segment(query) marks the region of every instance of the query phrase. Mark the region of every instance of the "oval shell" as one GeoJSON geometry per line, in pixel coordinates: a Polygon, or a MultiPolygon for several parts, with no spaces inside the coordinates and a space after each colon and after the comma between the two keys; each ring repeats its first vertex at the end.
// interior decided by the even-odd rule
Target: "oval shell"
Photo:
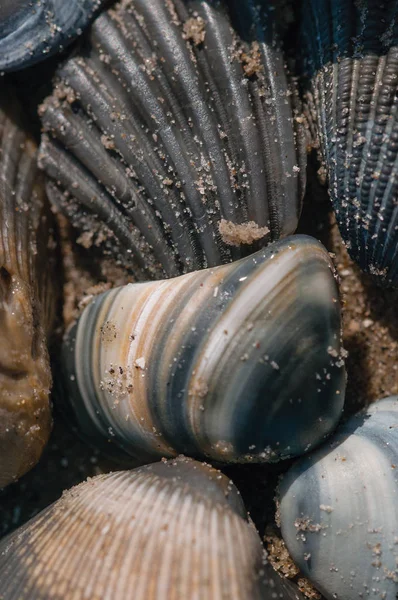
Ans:
{"type": "Polygon", "coordinates": [[[109,600],[117,598],[128,600],[171,600],[177,598],[204,600],[234,599],[239,600],[298,600],[302,597],[292,585],[282,580],[266,562],[266,555],[254,526],[249,520],[238,492],[230,480],[212,467],[181,457],[173,461],[158,463],[138,469],[98,476],[71,489],[58,501],[0,543],[0,594],[3,600],[109,600]]]}
{"type": "Polygon", "coordinates": [[[288,82],[277,33],[272,2],[265,2],[260,9],[249,2],[222,3],[217,1],[130,0],[122,2],[99,16],[94,23],[81,53],[66,61],[59,69],[53,95],[45,101],[40,111],[45,134],[42,140],[40,161],[49,178],[48,192],[52,202],[64,212],[81,232],[80,240],[86,246],[102,244],[104,252],[117,258],[122,265],[142,269],[156,278],[173,276],[237,259],[267,243],[294,232],[300,212],[305,170],[301,125],[294,120],[295,94],[288,82]]]}
{"type": "Polygon", "coordinates": [[[353,600],[370,597],[395,600],[398,592],[398,474],[398,397],[394,396],[372,404],[367,410],[355,416],[342,426],[326,445],[299,461],[284,477],[280,486],[280,516],[283,537],[294,560],[305,576],[311,580],[327,599],[353,600]]]}
{"type": "Polygon", "coordinates": [[[327,252],[317,241],[305,236],[293,236],[232,264],[187,274],[174,279],[128,285],[100,294],[86,307],[78,322],[66,335],[63,354],[65,393],[80,430],[96,444],[110,448],[113,441],[142,463],[181,453],[226,462],[273,461],[301,454],[320,442],[337,424],[344,402],[345,374],[340,337],[340,308],[333,268],[327,252]]]}

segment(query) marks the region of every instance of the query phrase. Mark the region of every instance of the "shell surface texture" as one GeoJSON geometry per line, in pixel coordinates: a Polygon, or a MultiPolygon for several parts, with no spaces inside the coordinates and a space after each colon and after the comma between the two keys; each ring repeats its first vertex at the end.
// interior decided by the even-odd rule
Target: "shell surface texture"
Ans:
{"type": "Polygon", "coordinates": [[[345,423],[325,446],[297,462],[284,477],[280,486],[280,513],[282,533],[292,557],[305,576],[312,580],[327,599],[353,600],[370,597],[388,600],[396,600],[398,591],[398,474],[398,397],[394,396],[377,402],[345,423]]]}
{"type": "Polygon", "coordinates": [[[267,242],[294,233],[300,212],[305,172],[301,126],[294,117],[296,96],[287,77],[271,3],[165,0],[128,0],[101,14],[94,23],[78,54],[69,59],[59,68],[53,95],[46,99],[40,110],[44,131],[41,147],[40,163],[49,176],[48,191],[51,201],[64,212],[81,233],[79,240],[86,246],[101,244],[104,252],[118,259],[121,264],[160,278],[226,263],[257,250],[267,242]]]}
{"type": "Polygon", "coordinates": [[[37,168],[37,147],[33,139],[29,137],[20,121],[19,109],[11,91],[3,87],[3,95],[0,105],[0,448],[0,488],[20,477],[37,462],[48,438],[51,426],[49,395],[51,384],[51,375],[47,350],[47,339],[54,319],[56,294],[52,282],[55,265],[53,227],[49,204],[45,194],[44,178],[37,168]]]}
{"type": "Polygon", "coordinates": [[[298,600],[302,597],[291,584],[281,579],[266,562],[266,557],[260,538],[248,517],[239,493],[230,480],[212,467],[183,457],[136,469],[98,476],[71,489],[58,501],[0,543],[0,594],[3,600],[112,600],[116,598],[127,600],[175,599],[298,600]]]}
{"type": "Polygon", "coordinates": [[[111,290],[95,297],[65,337],[62,360],[67,397],[79,427],[96,444],[114,442],[142,462],[182,453],[193,456],[204,456],[220,462],[268,462],[301,454],[321,441],[337,424],[344,403],[345,373],[340,336],[340,309],[334,272],[328,254],[318,241],[306,236],[293,236],[231,264],[187,274],[174,279],[132,284],[111,290]]]}
{"type": "Polygon", "coordinates": [[[105,0],[1,0],[0,5],[0,71],[15,71],[32,65],[61,50],[68,45],[78,36],[103,4],[105,0]]]}
{"type": "Polygon", "coordinates": [[[383,285],[398,285],[398,58],[398,1],[379,2],[375,0],[311,0],[302,4],[302,38],[306,61],[306,72],[310,79],[309,92],[307,96],[310,116],[314,123],[329,179],[329,188],[341,234],[351,256],[367,272],[371,274],[383,285]]]}

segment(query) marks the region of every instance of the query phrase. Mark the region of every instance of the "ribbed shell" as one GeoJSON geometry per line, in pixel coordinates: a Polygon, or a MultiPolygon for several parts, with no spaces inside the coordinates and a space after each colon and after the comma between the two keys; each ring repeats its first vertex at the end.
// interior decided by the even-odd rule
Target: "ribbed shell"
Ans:
{"type": "Polygon", "coordinates": [[[365,271],[374,275],[379,282],[386,285],[398,285],[398,20],[398,2],[394,0],[383,2],[368,0],[357,2],[350,0],[311,0],[302,3],[302,34],[307,63],[307,71],[311,78],[308,99],[329,177],[330,192],[341,234],[351,255],[365,271]]]}
{"type": "Polygon", "coordinates": [[[181,457],[175,461],[158,463],[149,467],[95,477],[65,493],[61,499],[0,543],[0,594],[3,600],[155,600],[231,600],[279,599],[292,600],[302,598],[290,584],[281,580],[266,562],[265,553],[256,530],[248,518],[238,492],[232,483],[218,471],[206,465],[181,457]]]}
{"type": "Polygon", "coordinates": [[[138,266],[159,278],[228,262],[257,249],[269,241],[294,232],[300,211],[305,171],[301,132],[293,117],[294,93],[288,84],[274,17],[274,5],[269,1],[255,2],[196,0],[127,0],[97,18],[80,53],[67,61],[59,70],[53,96],[47,99],[40,111],[45,134],[41,146],[41,165],[49,175],[48,195],[83,233],[81,240],[86,245],[103,243],[106,252],[118,258],[125,267],[138,266]]]}
{"type": "Polygon", "coordinates": [[[15,71],[34,64],[63,49],[82,33],[82,29],[88,24],[105,0],[1,0],[0,5],[0,71],[15,71]]]}
{"type": "Polygon", "coordinates": [[[66,336],[62,360],[66,394],[80,430],[96,444],[110,449],[113,441],[142,463],[181,453],[206,457],[223,462],[253,462],[273,461],[301,454],[321,441],[337,424],[344,402],[345,374],[340,337],[340,306],[333,268],[326,250],[312,238],[296,235],[235,263],[156,282],[133,284],[111,290],[96,297],[85,310],[77,323],[66,336]]]}
{"type": "Polygon", "coordinates": [[[19,477],[36,464],[49,435],[51,423],[49,392],[51,385],[51,376],[46,344],[54,317],[56,296],[53,288],[54,270],[54,244],[51,215],[44,189],[44,178],[36,167],[37,145],[21,125],[18,107],[10,89],[3,87],[3,98],[0,104],[0,374],[0,488],[19,477]]]}
{"type": "Polygon", "coordinates": [[[327,445],[299,461],[284,477],[280,489],[280,513],[282,533],[292,557],[306,577],[310,578],[327,599],[353,600],[367,598],[395,600],[398,595],[398,396],[376,402],[366,411],[352,418],[340,428],[327,445]]]}

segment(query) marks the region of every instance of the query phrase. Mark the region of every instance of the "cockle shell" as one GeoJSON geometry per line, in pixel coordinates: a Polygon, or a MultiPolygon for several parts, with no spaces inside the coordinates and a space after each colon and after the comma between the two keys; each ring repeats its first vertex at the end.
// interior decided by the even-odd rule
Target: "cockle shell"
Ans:
{"type": "Polygon", "coordinates": [[[51,199],[82,233],[80,240],[86,246],[102,243],[106,252],[118,257],[123,266],[139,267],[158,278],[221,264],[241,257],[267,243],[294,232],[300,214],[305,172],[305,162],[300,125],[293,116],[295,94],[288,83],[274,19],[274,7],[271,1],[256,5],[238,0],[226,3],[211,0],[182,2],[178,0],[126,0],[96,18],[80,54],[69,59],[60,67],[53,95],[39,109],[45,133],[42,140],[40,163],[49,176],[48,192],[51,199]]]}
{"type": "Polygon", "coordinates": [[[344,405],[345,375],[340,336],[340,308],[333,268],[328,254],[318,242],[307,236],[293,236],[232,264],[187,274],[174,279],[128,285],[108,291],[94,298],[65,338],[62,361],[69,401],[80,429],[96,443],[110,447],[111,440],[142,462],[183,453],[228,462],[272,461],[301,454],[320,442],[336,425],[344,405]]]}
{"type": "Polygon", "coordinates": [[[398,397],[394,396],[373,404],[365,411],[353,417],[337,431],[328,444],[304,458],[294,465],[283,479],[280,488],[280,514],[282,533],[293,559],[304,574],[314,583],[327,599],[352,600],[367,598],[396,600],[398,590],[398,397]]]}
{"type": "Polygon", "coordinates": [[[379,282],[387,285],[398,284],[398,81],[398,1],[392,0],[387,2],[343,0],[311,0],[302,3],[302,31],[307,73],[310,78],[310,90],[307,97],[329,178],[330,192],[341,234],[353,259],[366,271],[375,276],[379,282]]]}
{"type": "Polygon", "coordinates": [[[0,108],[0,488],[21,476],[37,462],[49,435],[51,424],[49,397],[51,377],[47,348],[47,339],[54,319],[56,294],[53,288],[55,260],[54,254],[53,223],[44,189],[44,178],[37,168],[37,146],[20,122],[20,110],[10,89],[3,87],[0,108]]]}
{"type": "Polygon", "coordinates": [[[61,50],[80,34],[98,10],[100,6],[104,4],[104,0],[1,0],[0,5],[0,71],[13,71],[32,65],[61,50]]]}
{"type": "Polygon", "coordinates": [[[137,469],[98,476],[71,489],[58,501],[0,543],[0,595],[3,600],[115,600],[167,600],[171,599],[198,600],[278,600],[298,600],[302,597],[293,586],[280,578],[266,562],[266,556],[259,537],[246,512],[238,491],[229,479],[214,468],[183,457],[169,462],[165,461],[137,469]]]}

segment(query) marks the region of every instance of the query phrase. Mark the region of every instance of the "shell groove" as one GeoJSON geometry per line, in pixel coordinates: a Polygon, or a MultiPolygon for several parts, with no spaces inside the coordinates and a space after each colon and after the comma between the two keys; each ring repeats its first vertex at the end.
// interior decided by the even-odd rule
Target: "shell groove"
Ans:
{"type": "Polygon", "coordinates": [[[352,418],[338,430],[329,443],[312,454],[300,460],[283,479],[280,489],[280,512],[282,533],[293,558],[304,574],[314,583],[327,599],[353,600],[368,597],[396,600],[398,590],[398,514],[397,510],[398,490],[397,466],[398,462],[398,396],[376,402],[366,411],[352,418]]]}
{"type": "Polygon", "coordinates": [[[352,0],[311,0],[302,4],[302,29],[306,60],[306,70],[310,77],[310,90],[307,96],[311,114],[314,118],[323,156],[329,177],[330,192],[341,234],[353,259],[365,270],[386,285],[398,285],[398,93],[398,1],[379,2],[372,0],[356,3],[352,0]]]}
{"type": "Polygon", "coordinates": [[[61,50],[73,41],[93,17],[105,0],[1,0],[0,7],[0,71],[14,71],[32,65],[61,50]]]}
{"type": "Polygon", "coordinates": [[[56,294],[53,285],[55,262],[52,218],[44,188],[44,178],[37,168],[37,146],[20,122],[19,108],[10,89],[5,87],[3,99],[0,104],[0,342],[0,488],[20,477],[38,461],[50,432],[51,420],[49,397],[51,377],[47,348],[47,341],[54,318],[56,294]]]}
{"type": "Polygon", "coordinates": [[[300,211],[305,169],[300,126],[293,118],[294,97],[288,83],[274,21],[272,3],[200,1],[160,0],[127,0],[99,16],[94,23],[80,54],[66,61],[59,71],[53,95],[45,101],[40,111],[45,134],[42,139],[40,163],[49,176],[48,192],[50,198],[82,232],[81,241],[86,245],[102,243],[105,252],[117,257],[123,265],[140,267],[158,278],[178,275],[185,272],[229,262],[259,248],[261,244],[295,232],[300,211]]]}
{"type": "Polygon", "coordinates": [[[96,444],[110,446],[109,441],[116,443],[142,463],[181,453],[226,462],[273,461],[301,454],[318,443],[335,427],[344,405],[345,374],[340,337],[340,311],[337,288],[329,256],[321,244],[306,236],[293,236],[232,264],[187,274],[174,279],[128,285],[100,294],[87,307],[65,339],[62,360],[67,397],[80,429],[96,444]]]}
{"type": "Polygon", "coordinates": [[[165,600],[178,598],[204,600],[217,600],[233,598],[237,600],[298,600],[303,597],[288,583],[282,580],[266,562],[266,556],[257,532],[249,520],[238,492],[230,480],[210,466],[181,457],[175,460],[133,470],[98,476],[66,492],[61,499],[0,543],[0,595],[5,600],[110,600],[116,598],[140,600],[165,600]]]}

